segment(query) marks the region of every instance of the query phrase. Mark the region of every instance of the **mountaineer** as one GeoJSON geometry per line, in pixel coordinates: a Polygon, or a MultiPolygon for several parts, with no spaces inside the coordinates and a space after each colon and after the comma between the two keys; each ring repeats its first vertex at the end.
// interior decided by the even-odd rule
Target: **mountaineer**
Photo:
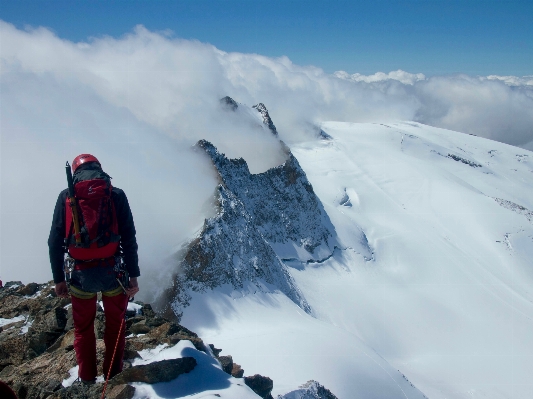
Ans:
{"type": "Polygon", "coordinates": [[[97,293],[101,291],[105,318],[104,340],[106,348],[103,367],[104,375],[110,378],[122,371],[122,361],[125,343],[124,320],[128,302],[139,290],[137,280],[140,273],[138,263],[136,233],[132,214],[125,192],[111,185],[111,177],[103,171],[97,158],[89,154],[81,154],[74,159],[71,172],[68,161],[66,165],[68,188],[60,193],[56,203],[48,242],[50,259],[56,294],[60,297],[71,297],[75,335],[74,346],[79,369],[78,376],[82,384],[94,384],[97,374],[96,343],[94,324],[97,307],[97,293]]]}

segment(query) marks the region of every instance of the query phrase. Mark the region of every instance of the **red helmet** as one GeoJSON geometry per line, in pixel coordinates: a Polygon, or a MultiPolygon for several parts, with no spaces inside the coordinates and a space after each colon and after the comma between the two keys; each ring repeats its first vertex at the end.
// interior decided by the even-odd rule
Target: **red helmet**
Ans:
{"type": "Polygon", "coordinates": [[[96,157],[90,154],[80,154],[73,160],[72,165],[72,171],[75,172],[78,168],[81,165],[85,163],[94,162],[100,163],[96,157]]]}

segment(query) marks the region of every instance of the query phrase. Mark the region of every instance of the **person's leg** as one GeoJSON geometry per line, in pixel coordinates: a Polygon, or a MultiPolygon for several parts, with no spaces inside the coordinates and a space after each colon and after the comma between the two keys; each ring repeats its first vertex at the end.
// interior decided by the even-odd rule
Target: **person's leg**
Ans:
{"type": "Polygon", "coordinates": [[[104,372],[104,376],[106,379],[111,363],[111,362],[116,345],[116,351],[111,369],[110,378],[122,371],[123,363],[123,356],[125,344],[125,331],[126,327],[124,322],[121,329],[121,324],[124,319],[128,301],[128,297],[122,293],[112,296],[108,296],[104,293],[102,297],[105,315],[105,327],[104,340],[106,349],[103,368],[104,372]],[[120,329],[120,337],[117,342],[118,334],[120,329]]]}
{"type": "Polygon", "coordinates": [[[79,368],[78,374],[81,379],[85,381],[91,381],[95,379],[97,374],[96,355],[96,340],[94,330],[94,321],[96,314],[96,293],[93,298],[85,299],[81,299],[71,295],[73,317],[75,332],[74,347],[79,368]]]}

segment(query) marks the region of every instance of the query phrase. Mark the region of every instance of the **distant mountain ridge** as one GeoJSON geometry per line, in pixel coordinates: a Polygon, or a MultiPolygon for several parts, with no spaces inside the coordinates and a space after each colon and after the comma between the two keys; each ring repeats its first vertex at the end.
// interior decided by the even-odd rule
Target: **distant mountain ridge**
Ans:
{"type": "MultiPolygon", "coordinates": [[[[245,159],[229,159],[211,143],[201,139],[195,147],[208,155],[218,175],[220,183],[215,193],[216,215],[206,220],[198,236],[187,244],[178,255],[179,269],[174,278],[172,286],[161,297],[158,303],[168,317],[174,314],[180,318],[184,308],[190,305],[191,294],[228,285],[232,289],[247,292],[258,290],[265,292],[281,291],[307,313],[312,314],[312,310],[294,282],[283,261],[310,262],[320,261],[331,256],[339,245],[335,229],[300,165],[287,146],[280,141],[286,160],[283,164],[258,174],[251,174],[245,159]]],[[[260,103],[252,108],[257,110],[263,118],[264,127],[277,138],[277,132],[264,104],[260,103]]],[[[229,96],[221,100],[221,105],[230,111],[235,111],[239,105],[229,96]]]]}

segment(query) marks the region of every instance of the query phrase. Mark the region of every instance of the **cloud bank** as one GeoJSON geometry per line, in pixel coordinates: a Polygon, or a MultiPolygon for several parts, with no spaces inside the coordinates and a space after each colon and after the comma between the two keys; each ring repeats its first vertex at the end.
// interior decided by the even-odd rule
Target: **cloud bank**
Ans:
{"type": "Polygon", "coordinates": [[[368,76],[340,72],[330,75],[315,67],[294,65],[287,57],[271,58],[255,54],[228,53],[204,43],[173,38],[166,33],[151,32],[140,25],[122,38],[102,37],[79,43],[62,40],[45,28],[21,30],[0,20],[1,220],[1,252],[0,275],[3,279],[12,279],[44,281],[50,278],[46,244],[54,203],[64,184],[63,163],[84,152],[92,152],[100,158],[105,169],[128,194],[139,232],[141,266],[147,275],[165,276],[168,267],[166,257],[202,225],[216,181],[209,163],[190,148],[199,139],[210,140],[230,157],[245,157],[252,172],[259,172],[282,162],[283,157],[275,140],[224,112],[219,105],[219,99],[227,95],[248,106],[263,102],[267,106],[282,139],[289,143],[309,137],[310,126],[328,120],[357,122],[411,120],[473,134],[533,150],[533,77],[490,77],[452,76],[431,77],[399,71],[368,76]]]}

